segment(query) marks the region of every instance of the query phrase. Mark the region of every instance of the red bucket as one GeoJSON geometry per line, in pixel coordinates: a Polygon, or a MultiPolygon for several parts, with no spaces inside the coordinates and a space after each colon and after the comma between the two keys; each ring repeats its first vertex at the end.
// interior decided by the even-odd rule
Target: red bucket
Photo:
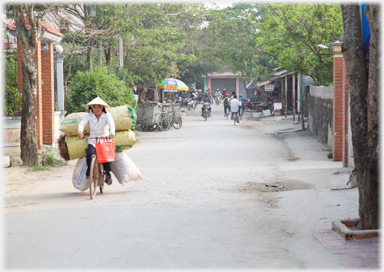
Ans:
{"type": "Polygon", "coordinates": [[[96,144],[96,149],[97,159],[99,163],[114,162],[115,160],[115,142],[112,142],[107,136],[99,139],[99,140],[96,144]],[[103,139],[103,141],[99,141],[102,139],[103,139]]]}

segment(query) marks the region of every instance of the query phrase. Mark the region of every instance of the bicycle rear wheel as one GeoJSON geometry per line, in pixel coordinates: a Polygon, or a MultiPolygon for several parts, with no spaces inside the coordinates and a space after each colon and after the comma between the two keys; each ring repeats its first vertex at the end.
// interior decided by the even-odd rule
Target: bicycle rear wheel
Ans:
{"type": "Polygon", "coordinates": [[[98,184],[99,174],[99,165],[97,161],[96,155],[93,155],[92,158],[90,168],[90,188],[89,186],[90,197],[92,200],[96,196],[96,192],[98,184]]]}

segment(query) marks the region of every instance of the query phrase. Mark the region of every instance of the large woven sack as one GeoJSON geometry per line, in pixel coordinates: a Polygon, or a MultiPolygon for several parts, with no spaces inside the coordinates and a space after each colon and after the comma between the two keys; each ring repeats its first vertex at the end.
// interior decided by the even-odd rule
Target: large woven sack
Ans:
{"type": "MultiPolygon", "coordinates": [[[[128,105],[122,105],[124,106],[112,107],[109,111],[114,121],[115,125],[115,131],[121,131],[134,130],[136,122],[137,116],[133,108],[128,105]]],[[[78,134],[78,125],[81,121],[88,113],[84,112],[77,112],[79,113],[74,113],[67,115],[64,119],[60,129],[65,135],[70,136],[74,136],[78,134]]],[[[89,134],[90,132],[89,126],[86,126],[83,132],[85,134],[89,134]]]]}
{"type": "MultiPolygon", "coordinates": [[[[69,136],[74,136],[78,134],[78,125],[81,121],[88,113],[84,112],[76,112],[78,113],[73,113],[66,116],[63,121],[59,129],[66,135],[69,136]]],[[[83,132],[85,134],[90,134],[90,130],[88,125],[86,127],[83,132]]]]}
{"type": "Polygon", "coordinates": [[[80,139],[76,136],[72,136],[70,137],[65,137],[65,141],[68,149],[68,152],[70,160],[81,158],[85,157],[88,146],[88,141],[87,139],[81,140],[77,140],[80,139]]]}
{"type": "Polygon", "coordinates": [[[133,130],[129,130],[127,131],[116,131],[115,137],[111,140],[114,142],[115,142],[115,150],[117,151],[121,151],[130,149],[137,141],[135,137],[135,132],[131,131],[133,130]]]}
{"type": "Polygon", "coordinates": [[[143,177],[140,172],[139,170],[133,162],[125,153],[126,152],[120,152],[116,151],[115,154],[115,160],[112,164],[111,170],[121,185],[124,186],[131,181],[143,179],[143,177]]]}
{"type": "Polygon", "coordinates": [[[132,108],[128,105],[124,105],[122,106],[114,107],[109,110],[109,112],[112,116],[115,123],[115,130],[118,131],[134,130],[136,124],[137,116],[133,108],[132,108]]]}
{"type": "MultiPolygon", "coordinates": [[[[88,140],[77,140],[80,139],[76,136],[72,136],[70,137],[65,137],[65,142],[67,147],[70,160],[81,158],[86,156],[86,152],[88,147],[88,140]]],[[[115,143],[115,150],[120,151],[127,150],[131,148],[137,141],[135,137],[135,133],[131,130],[126,131],[116,131],[115,137],[111,140],[115,143]]],[[[89,137],[89,135],[85,135],[85,137],[89,137]]]]}
{"type": "Polygon", "coordinates": [[[75,166],[75,168],[72,176],[72,180],[73,186],[77,189],[81,191],[87,190],[89,188],[90,180],[91,179],[86,179],[86,172],[87,168],[86,157],[79,159],[75,166]]]}

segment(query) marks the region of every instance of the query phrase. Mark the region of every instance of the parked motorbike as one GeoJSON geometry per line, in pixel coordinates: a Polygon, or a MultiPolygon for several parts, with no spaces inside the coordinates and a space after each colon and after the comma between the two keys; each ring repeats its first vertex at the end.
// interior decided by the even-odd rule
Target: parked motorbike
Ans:
{"type": "Polygon", "coordinates": [[[190,98],[187,105],[188,109],[189,110],[193,109],[194,111],[196,108],[196,103],[195,99],[191,98],[190,98]]]}
{"type": "Polygon", "coordinates": [[[203,111],[202,113],[203,117],[205,120],[206,122],[207,120],[211,115],[209,110],[210,108],[210,103],[203,103],[202,111],[203,111]]]}
{"type": "MultiPolygon", "coordinates": [[[[293,113],[293,107],[290,105],[288,105],[287,115],[292,115],[293,113]]],[[[283,113],[285,116],[286,107],[284,104],[283,113]]]]}
{"type": "Polygon", "coordinates": [[[256,108],[257,104],[261,103],[261,101],[257,101],[256,103],[256,101],[251,99],[252,98],[248,98],[245,103],[244,107],[244,111],[255,110],[256,110],[256,108]]]}
{"type": "Polygon", "coordinates": [[[270,100],[268,103],[268,108],[270,111],[271,115],[274,115],[274,106],[272,102],[270,100]]]}

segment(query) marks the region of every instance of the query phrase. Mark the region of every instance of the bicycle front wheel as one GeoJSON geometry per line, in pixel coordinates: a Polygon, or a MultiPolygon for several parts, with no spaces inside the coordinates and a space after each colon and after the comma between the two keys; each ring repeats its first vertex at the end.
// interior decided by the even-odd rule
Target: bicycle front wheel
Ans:
{"type": "Polygon", "coordinates": [[[181,128],[182,124],[182,118],[180,115],[180,118],[179,116],[173,124],[173,126],[176,130],[177,129],[181,128]]]}
{"type": "Polygon", "coordinates": [[[169,122],[168,118],[164,118],[161,122],[161,127],[163,131],[168,130],[169,130],[170,126],[170,122],[169,122]]]}
{"type": "Polygon", "coordinates": [[[98,165],[97,159],[95,155],[93,155],[92,158],[90,168],[90,188],[89,186],[90,198],[93,199],[94,199],[96,195],[96,192],[98,184],[99,174],[99,163],[98,165]]]}

